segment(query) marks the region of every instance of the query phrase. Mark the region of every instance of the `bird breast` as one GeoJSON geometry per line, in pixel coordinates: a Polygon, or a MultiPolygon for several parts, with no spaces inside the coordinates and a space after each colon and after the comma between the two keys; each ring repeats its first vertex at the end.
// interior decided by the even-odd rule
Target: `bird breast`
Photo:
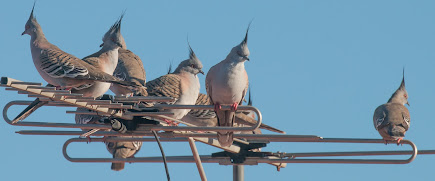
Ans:
{"type": "Polygon", "coordinates": [[[186,104],[193,105],[195,104],[199,94],[200,86],[199,80],[197,76],[190,73],[182,73],[181,75],[180,73],[181,89],[181,94],[178,100],[175,104],[186,104]]]}
{"type": "Polygon", "coordinates": [[[217,73],[214,77],[211,84],[212,88],[212,98],[214,102],[218,102],[221,104],[231,104],[235,102],[239,102],[244,97],[243,93],[248,83],[248,77],[243,63],[239,63],[234,66],[229,66],[226,68],[217,69],[217,73]]]}

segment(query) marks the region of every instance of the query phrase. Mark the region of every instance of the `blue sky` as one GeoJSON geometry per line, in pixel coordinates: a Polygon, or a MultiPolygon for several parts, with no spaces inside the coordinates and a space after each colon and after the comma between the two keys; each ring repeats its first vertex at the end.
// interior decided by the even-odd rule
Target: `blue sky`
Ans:
{"type": "MultiPolygon", "coordinates": [[[[205,73],[212,66],[226,57],[231,48],[242,41],[248,24],[253,19],[249,35],[250,61],[245,63],[252,89],[254,105],[262,111],[265,123],[280,128],[290,134],[301,134],[347,138],[381,138],[372,123],[373,110],[379,105],[385,103],[400,84],[403,66],[405,67],[406,85],[409,94],[411,126],[405,137],[417,145],[419,149],[434,149],[435,145],[430,135],[435,127],[433,112],[434,92],[435,44],[434,1],[405,1],[401,0],[377,1],[348,1],[344,0],[328,1],[221,1],[212,2],[198,1],[113,1],[58,1],[38,0],[34,13],[48,40],[62,49],[78,57],[83,57],[98,51],[102,36],[120,15],[123,10],[127,9],[122,26],[122,33],[129,48],[143,59],[148,81],[166,73],[169,63],[177,64],[188,57],[187,36],[194,51],[203,64],[205,73]]],[[[63,158],[61,147],[70,136],[27,136],[15,134],[14,131],[37,128],[15,127],[0,122],[0,135],[2,139],[0,168],[3,178],[10,180],[109,180],[128,179],[165,180],[163,164],[134,163],[126,165],[126,169],[120,172],[110,171],[110,163],[72,163],[63,158]]],[[[313,164],[289,164],[278,173],[271,165],[245,166],[245,180],[369,180],[431,180],[435,156],[421,154],[412,163],[405,165],[313,164]]],[[[29,47],[29,36],[21,36],[30,13],[33,0],[23,1],[3,1],[0,7],[0,41],[1,56],[0,75],[25,81],[44,82],[33,65],[29,47]]],[[[410,149],[406,146],[375,144],[274,143],[263,150],[268,151],[297,152],[410,149]]],[[[29,117],[27,121],[73,122],[73,116],[65,113],[66,108],[41,108],[29,117]]],[[[80,157],[92,156],[101,157],[111,157],[102,143],[82,144],[78,143],[70,146],[71,156],[80,157]]],[[[195,164],[169,164],[170,173],[173,180],[200,180],[195,164]]],[[[214,164],[203,164],[208,180],[232,180],[232,167],[214,164]]],[[[167,155],[187,155],[191,154],[187,143],[163,143],[167,155]]],[[[0,106],[12,100],[33,100],[13,92],[0,90],[0,106]]],[[[156,143],[145,143],[138,156],[158,156],[159,152],[156,143]]],[[[199,154],[209,154],[220,150],[198,143],[199,154]]],[[[205,93],[204,82],[205,76],[200,75],[201,92],[205,93]]],[[[14,115],[22,109],[17,107],[9,113],[14,115]]]]}

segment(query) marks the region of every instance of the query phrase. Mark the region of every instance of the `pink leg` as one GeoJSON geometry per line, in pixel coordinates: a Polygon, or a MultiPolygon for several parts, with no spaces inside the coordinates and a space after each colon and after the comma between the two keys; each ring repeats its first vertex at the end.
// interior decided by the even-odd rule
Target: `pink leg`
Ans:
{"type": "Polygon", "coordinates": [[[90,136],[85,137],[88,139],[87,142],[87,144],[91,143],[91,139],[90,136]]]}
{"type": "Polygon", "coordinates": [[[400,145],[398,144],[402,145],[404,144],[400,142],[404,139],[403,138],[399,138],[398,137],[397,142],[398,147],[400,145]]]}
{"type": "Polygon", "coordinates": [[[172,123],[172,121],[165,119],[163,120],[169,125],[173,124],[172,123]]]}
{"type": "Polygon", "coordinates": [[[70,91],[72,88],[73,87],[63,88],[60,86],[55,86],[56,90],[65,90],[70,91]]]}
{"type": "Polygon", "coordinates": [[[165,119],[163,120],[170,126],[178,126],[179,123],[169,120],[165,119]]]}
{"type": "Polygon", "coordinates": [[[238,104],[239,103],[235,102],[231,105],[231,110],[234,111],[236,111],[238,106],[238,104]]]}
{"type": "Polygon", "coordinates": [[[103,143],[106,143],[107,136],[105,136],[101,139],[103,139],[103,143]]]}
{"type": "Polygon", "coordinates": [[[219,110],[221,110],[221,105],[219,103],[215,103],[214,106],[214,111],[217,112],[219,110]]]}

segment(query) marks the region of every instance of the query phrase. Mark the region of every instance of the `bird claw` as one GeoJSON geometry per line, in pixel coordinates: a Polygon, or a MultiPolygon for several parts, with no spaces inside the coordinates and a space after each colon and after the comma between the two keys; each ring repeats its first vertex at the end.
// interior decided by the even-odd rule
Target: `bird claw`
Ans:
{"type": "Polygon", "coordinates": [[[217,104],[214,104],[214,111],[217,112],[217,111],[222,109],[220,104],[219,103],[215,103],[217,104]]]}
{"type": "Polygon", "coordinates": [[[60,86],[55,86],[55,90],[64,90],[71,91],[72,89],[72,87],[63,88],[60,86]]]}
{"type": "Polygon", "coordinates": [[[106,141],[107,137],[105,135],[102,139],[102,142],[105,143],[106,143],[106,141]]]}
{"type": "Polygon", "coordinates": [[[180,123],[176,122],[170,120],[164,119],[165,122],[170,126],[178,126],[179,124],[180,123]]]}
{"type": "Polygon", "coordinates": [[[87,144],[91,143],[91,139],[90,136],[85,137],[87,138],[87,143],[86,141],[87,144]]]}
{"type": "Polygon", "coordinates": [[[403,145],[404,144],[400,142],[404,139],[402,138],[398,138],[397,141],[397,146],[399,146],[399,143],[402,147],[403,145]]]}
{"type": "Polygon", "coordinates": [[[234,102],[231,106],[231,110],[234,111],[236,111],[238,107],[238,103],[236,102],[234,102]]]}

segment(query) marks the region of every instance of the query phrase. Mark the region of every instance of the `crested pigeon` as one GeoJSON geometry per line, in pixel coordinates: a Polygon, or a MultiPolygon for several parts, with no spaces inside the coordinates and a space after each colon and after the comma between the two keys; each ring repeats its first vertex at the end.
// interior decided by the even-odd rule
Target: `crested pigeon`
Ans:
{"type": "MultiPolygon", "coordinates": [[[[146,72],[145,72],[142,60],[135,54],[131,51],[127,49],[124,39],[122,38],[121,44],[124,45],[118,51],[118,64],[113,74],[116,77],[122,80],[133,82],[141,86],[145,86],[146,78],[146,72]]],[[[111,84],[110,90],[117,95],[133,95],[134,93],[131,89],[115,84],[111,84]]],[[[142,96],[147,96],[146,90],[142,90],[138,93],[142,96]]]]}
{"type": "MultiPolygon", "coordinates": [[[[99,46],[103,48],[98,52],[84,58],[83,60],[105,72],[106,73],[115,75],[120,74],[128,75],[129,77],[120,80],[131,81],[141,86],[139,90],[141,95],[145,96],[147,95],[146,90],[144,87],[145,75],[144,71],[141,78],[140,72],[133,72],[142,69],[143,72],[143,65],[139,58],[140,67],[131,64],[137,63],[130,59],[125,59],[129,56],[137,56],[126,50],[126,45],[121,33],[120,32],[123,14],[119,19],[109,30],[103,37],[103,43],[99,46]],[[114,37],[118,38],[120,46],[119,50],[114,51],[108,54],[103,51],[114,37]],[[124,66],[119,69],[119,60],[124,66]],[[132,77],[138,75],[137,79],[132,77]],[[116,69],[119,73],[114,73],[116,69]],[[143,78],[143,82],[139,81],[143,78]],[[117,55],[115,56],[109,56],[111,55],[117,55]]],[[[138,141],[132,142],[124,142],[106,142],[106,146],[108,150],[113,156],[113,158],[126,158],[133,157],[140,149],[143,143],[138,141]]],[[[92,85],[83,89],[73,88],[73,92],[81,93],[90,92],[94,93],[92,97],[100,96],[106,92],[109,88],[110,84],[103,82],[96,82],[92,85]]],[[[104,117],[92,115],[76,115],[75,119],[77,124],[103,124],[104,117]]],[[[124,86],[118,86],[116,84],[112,84],[112,86],[117,86],[117,90],[122,90],[120,91],[112,91],[117,95],[126,95],[125,91],[131,94],[136,93],[131,89],[129,89],[124,86]]],[[[111,166],[111,170],[118,171],[123,170],[125,166],[125,162],[117,163],[113,162],[111,166]]],[[[136,136],[116,136],[120,138],[141,138],[136,136]]],[[[88,110],[83,108],[78,108],[77,111],[83,111],[88,110]]]]}
{"type": "MultiPolygon", "coordinates": [[[[136,86],[136,84],[124,81],[121,81],[115,77],[98,69],[86,62],[74,56],[63,51],[56,46],[47,41],[41,27],[33,15],[35,3],[34,4],[29,18],[25,25],[25,30],[22,35],[27,34],[31,36],[30,45],[33,61],[37,70],[43,79],[49,83],[57,87],[69,89],[75,87],[92,84],[96,81],[115,83],[127,86],[136,86]]],[[[113,37],[107,47],[117,51],[121,45],[116,37],[113,37]]]]}
{"type": "MultiPolygon", "coordinates": [[[[197,57],[189,44],[189,59],[182,61],[175,70],[175,71],[170,74],[167,74],[146,83],[146,87],[150,96],[162,96],[175,98],[176,100],[169,104],[180,105],[194,105],[198,97],[200,86],[199,80],[197,75],[198,73],[205,74],[202,70],[203,66],[201,62],[197,57]]],[[[180,119],[184,117],[191,109],[172,109],[166,111],[174,113],[171,117],[175,119],[180,119]]],[[[165,119],[169,124],[173,124],[173,122],[165,119]]]]}
{"type": "MultiPolygon", "coordinates": [[[[244,40],[238,45],[232,48],[232,49],[225,59],[212,67],[210,69],[206,77],[206,89],[212,103],[215,107],[215,111],[218,119],[218,125],[221,126],[232,127],[235,119],[235,111],[237,110],[237,106],[241,104],[246,94],[249,85],[248,76],[244,65],[245,61],[250,59],[248,57],[250,53],[247,45],[249,26],[248,27],[244,40]],[[231,105],[231,110],[221,110],[220,105],[224,105],[222,104],[231,105]]],[[[223,146],[227,147],[233,144],[233,132],[222,131],[217,133],[219,143],[223,146]]]]}
{"type": "MultiPolygon", "coordinates": [[[[113,158],[126,158],[133,157],[140,149],[143,143],[139,141],[127,142],[128,141],[114,142],[107,141],[105,142],[107,150],[113,155],[113,158]]],[[[102,116],[96,115],[76,114],[75,116],[75,120],[76,124],[104,124],[104,121],[109,118],[102,116]]],[[[115,171],[119,171],[124,169],[125,163],[121,162],[122,163],[116,163],[112,162],[111,169],[115,171]]],[[[107,138],[141,138],[141,136],[111,136],[109,137],[104,137],[107,138]]],[[[92,111],[85,108],[77,108],[77,111],[81,112],[85,111],[89,111],[91,113],[92,111]]],[[[90,130],[83,129],[82,130],[86,132],[90,130]]]]}
{"type": "Polygon", "coordinates": [[[383,104],[376,108],[373,117],[374,128],[378,131],[387,144],[387,140],[393,140],[397,141],[398,146],[404,137],[406,132],[410,126],[410,115],[408,109],[404,105],[405,103],[409,105],[408,100],[408,94],[405,88],[404,71],[403,73],[403,78],[399,88],[393,93],[391,97],[386,104],[383,104]]]}
{"type": "MultiPolygon", "coordinates": [[[[99,46],[102,47],[99,51],[84,58],[82,60],[97,69],[107,74],[112,75],[114,72],[118,64],[118,47],[123,48],[125,45],[125,43],[121,33],[121,24],[125,11],[120,17],[111,27],[105,34],[102,39],[103,43],[99,46]],[[117,47],[113,45],[113,40],[116,40],[117,47]]],[[[86,84],[76,87],[72,88],[72,93],[79,93],[85,96],[90,97],[98,97],[102,95],[109,90],[111,84],[106,82],[94,82],[90,84],[86,84]]],[[[139,84],[136,82],[131,82],[136,84],[140,87],[143,87],[143,84],[139,84]]],[[[124,86],[125,89],[132,91],[132,89],[124,86]]],[[[136,89],[140,91],[140,88],[136,89]]]]}
{"type": "MultiPolygon", "coordinates": [[[[120,42],[124,41],[120,32],[120,27],[123,14],[120,18],[109,30],[103,37],[103,41],[107,42],[107,46],[103,46],[101,50],[81,60],[60,50],[57,46],[53,45],[46,40],[41,28],[33,14],[35,4],[34,3],[29,19],[26,24],[25,29],[22,35],[27,34],[31,35],[31,47],[33,60],[38,71],[47,82],[50,80],[59,80],[71,73],[74,74],[78,65],[82,65],[87,66],[82,71],[89,72],[88,78],[93,76],[89,76],[91,74],[95,74],[94,79],[106,79],[113,83],[125,85],[131,85],[135,87],[140,87],[135,89],[140,90],[144,89],[142,86],[124,81],[118,81],[118,79],[112,76],[114,70],[118,59],[117,50],[119,46],[123,46],[120,42]],[[42,62],[44,63],[40,66],[36,66],[42,62]],[[57,76],[51,76],[51,74],[56,74],[57,76]],[[58,74],[63,73],[63,76],[58,74]]],[[[80,93],[88,97],[97,97],[102,95],[109,89],[110,83],[102,82],[85,81],[84,84],[79,84],[76,86],[70,87],[73,93],[80,93]]],[[[37,109],[47,103],[46,101],[41,102],[38,97],[24,110],[13,120],[23,120],[29,115],[37,109]]],[[[64,81],[74,81],[74,77],[69,79],[65,79],[64,81]]],[[[83,77],[82,76],[75,77],[80,81],[83,77]]],[[[54,84],[58,87],[63,85],[61,84],[54,84]]]]}

